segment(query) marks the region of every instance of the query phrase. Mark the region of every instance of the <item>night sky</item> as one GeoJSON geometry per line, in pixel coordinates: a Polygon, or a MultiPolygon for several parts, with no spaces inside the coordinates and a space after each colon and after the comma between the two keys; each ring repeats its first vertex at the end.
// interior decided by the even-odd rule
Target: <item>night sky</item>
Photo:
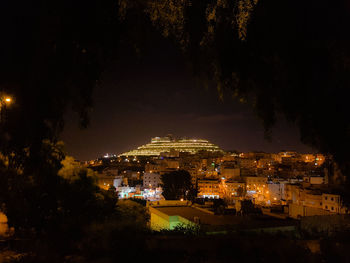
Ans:
{"type": "Polygon", "coordinates": [[[265,140],[261,122],[255,115],[248,105],[243,105],[232,99],[229,94],[223,94],[225,99],[221,100],[214,85],[206,89],[196,81],[181,54],[169,43],[164,41],[143,52],[141,56],[137,56],[129,52],[121,52],[120,58],[105,70],[100,87],[96,88],[94,96],[94,110],[91,116],[91,123],[89,127],[83,130],[79,128],[76,114],[69,111],[66,115],[66,126],[61,138],[66,143],[66,149],[69,154],[80,160],[87,160],[94,159],[106,153],[112,153],[119,154],[149,142],[152,137],[170,134],[179,137],[199,138],[206,139],[225,150],[278,152],[282,150],[294,150],[300,152],[314,152],[311,148],[304,145],[299,141],[299,135],[296,126],[287,123],[281,118],[273,130],[271,142],[265,140]]]}

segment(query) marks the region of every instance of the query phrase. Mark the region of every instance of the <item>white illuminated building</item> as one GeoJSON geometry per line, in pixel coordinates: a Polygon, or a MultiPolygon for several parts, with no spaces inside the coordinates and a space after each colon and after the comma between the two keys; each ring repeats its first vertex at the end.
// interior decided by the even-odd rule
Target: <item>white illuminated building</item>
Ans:
{"type": "Polygon", "coordinates": [[[162,193],[163,191],[161,187],[157,187],[159,188],[151,189],[144,189],[142,193],[144,199],[150,201],[155,201],[164,200],[164,196],[163,198],[162,193]]]}
{"type": "Polygon", "coordinates": [[[119,199],[138,198],[139,198],[150,201],[157,201],[165,199],[162,195],[162,191],[163,191],[161,187],[151,188],[145,188],[142,190],[136,188],[138,187],[121,186],[116,188],[117,193],[118,191],[118,195],[119,199]]]}
{"type": "Polygon", "coordinates": [[[120,154],[119,156],[158,156],[164,152],[169,152],[173,150],[180,152],[188,152],[194,154],[200,151],[221,152],[223,151],[217,146],[211,143],[207,140],[199,139],[176,139],[171,136],[165,137],[158,137],[152,138],[151,143],[146,144],[141,146],[134,150],[120,154]]]}

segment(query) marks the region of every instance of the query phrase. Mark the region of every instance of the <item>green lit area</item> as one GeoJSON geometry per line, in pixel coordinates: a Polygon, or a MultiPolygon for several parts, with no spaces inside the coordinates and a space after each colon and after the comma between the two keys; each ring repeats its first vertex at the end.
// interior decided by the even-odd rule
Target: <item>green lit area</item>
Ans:
{"type": "Polygon", "coordinates": [[[136,149],[119,155],[120,156],[159,156],[163,152],[170,152],[170,150],[174,150],[180,152],[188,152],[194,154],[200,151],[223,152],[218,146],[211,143],[207,140],[199,139],[175,139],[171,137],[156,137],[151,139],[151,143],[146,144],[141,146],[136,149]]]}

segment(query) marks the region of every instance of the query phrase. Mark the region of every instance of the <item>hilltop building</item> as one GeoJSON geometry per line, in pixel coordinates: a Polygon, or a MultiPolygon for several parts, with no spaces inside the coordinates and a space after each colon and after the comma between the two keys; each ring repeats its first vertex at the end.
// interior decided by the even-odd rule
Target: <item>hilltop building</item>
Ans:
{"type": "Polygon", "coordinates": [[[180,152],[188,152],[193,154],[197,153],[201,151],[218,152],[223,152],[219,147],[211,143],[207,140],[199,139],[188,139],[184,138],[176,139],[170,135],[165,137],[156,137],[151,139],[151,143],[146,144],[141,146],[134,150],[120,154],[119,156],[160,156],[162,153],[175,151],[180,152]]]}

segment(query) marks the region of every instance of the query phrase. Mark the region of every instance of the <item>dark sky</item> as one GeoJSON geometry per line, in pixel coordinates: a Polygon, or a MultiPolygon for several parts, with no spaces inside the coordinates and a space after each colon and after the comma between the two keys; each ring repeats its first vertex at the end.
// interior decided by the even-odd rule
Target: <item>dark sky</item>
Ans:
{"type": "Polygon", "coordinates": [[[273,130],[272,141],[268,142],[264,138],[261,122],[247,105],[242,105],[235,101],[228,95],[224,95],[224,100],[220,100],[215,87],[206,89],[202,86],[197,84],[182,57],[168,42],[163,42],[142,53],[142,57],[137,57],[127,52],[121,55],[119,60],[108,68],[102,76],[102,85],[96,89],[94,96],[94,110],[91,116],[91,124],[86,130],[79,129],[76,116],[72,113],[66,114],[66,127],[62,136],[69,154],[80,160],[94,159],[108,152],[118,154],[135,148],[150,141],[151,137],[168,135],[181,136],[206,139],[226,150],[278,152],[282,150],[293,150],[301,152],[309,152],[313,150],[299,142],[299,135],[296,127],[286,123],[282,118],[273,130]]]}

